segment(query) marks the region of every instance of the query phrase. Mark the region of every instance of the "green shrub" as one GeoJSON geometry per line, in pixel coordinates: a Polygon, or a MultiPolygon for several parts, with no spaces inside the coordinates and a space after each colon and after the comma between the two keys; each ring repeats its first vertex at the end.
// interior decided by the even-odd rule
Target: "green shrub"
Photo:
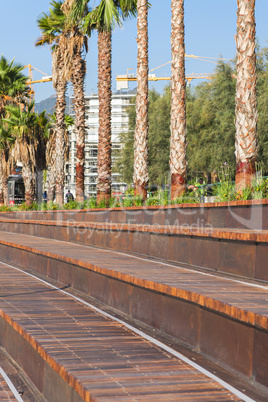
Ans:
{"type": "Polygon", "coordinates": [[[134,206],[134,197],[130,196],[126,197],[123,200],[123,207],[130,207],[134,206]]]}
{"type": "Polygon", "coordinates": [[[79,209],[81,208],[81,204],[74,200],[72,201],[70,201],[66,203],[63,205],[63,209],[68,210],[79,209]]]}
{"type": "Polygon", "coordinates": [[[123,204],[119,201],[121,200],[116,197],[111,197],[109,201],[109,207],[111,208],[115,208],[123,206],[121,205],[123,204]]]}
{"type": "Polygon", "coordinates": [[[0,208],[0,212],[8,212],[12,211],[12,208],[8,206],[4,205],[1,205],[0,208]]]}
{"type": "Polygon", "coordinates": [[[30,205],[26,205],[25,201],[24,203],[20,204],[17,208],[19,209],[17,210],[25,211],[38,210],[38,204],[35,202],[30,205]]]}
{"type": "Polygon", "coordinates": [[[146,202],[145,200],[145,205],[150,206],[157,205],[161,205],[160,202],[159,198],[156,196],[151,197],[147,198],[146,202]]]}

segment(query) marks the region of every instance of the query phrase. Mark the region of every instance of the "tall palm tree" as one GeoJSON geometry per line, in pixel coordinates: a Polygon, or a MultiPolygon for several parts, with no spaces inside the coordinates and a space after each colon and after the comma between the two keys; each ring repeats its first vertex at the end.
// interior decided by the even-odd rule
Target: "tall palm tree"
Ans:
{"type": "MultiPolygon", "coordinates": [[[[51,117],[52,126],[49,131],[48,140],[46,147],[46,164],[49,169],[49,193],[48,200],[53,201],[55,196],[56,182],[57,177],[56,172],[56,158],[55,147],[57,135],[56,126],[56,114],[54,113],[51,117]]],[[[66,162],[69,158],[69,148],[68,127],[75,125],[74,124],[74,120],[70,115],[65,115],[65,125],[66,129],[64,135],[64,142],[65,146],[64,161],[66,162]]]]}
{"type": "Polygon", "coordinates": [[[12,155],[14,162],[20,161],[22,164],[22,173],[25,189],[25,199],[26,205],[31,205],[35,198],[36,174],[45,168],[46,144],[48,138],[48,134],[50,126],[50,122],[44,111],[39,114],[34,112],[34,102],[32,102],[25,109],[12,105],[6,106],[7,118],[3,119],[13,133],[14,139],[14,145],[12,151],[12,155]]]}
{"type": "Polygon", "coordinates": [[[84,18],[88,13],[88,9],[87,5],[88,1],[84,0],[68,0],[64,2],[61,8],[66,18],[65,27],[66,36],[64,39],[65,51],[65,62],[68,66],[67,73],[67,79],[71,79],[73,87],[74,95],[75,127],[77,148],[76,149],[76,185],[75,189],[76,193],[76,201],[80,202],[84,202],[84,165],[85,159],[84,152],[86,127],[85,126],[85,102],[84,85],[86,70],[86,63],[84,59],[84,55],[88,50],[88,37],[90,34],[90,29],[85,31],[84,24],[84,18]]]}
{"type": "Polygon", "coordinates": [[[38,204],[41,204],[43,199],[43,172],[46,167],[46,146],[49,138],[49,134],[51,125],[51,122],[47,115],[45,110],[40,113],[40,114],[36,113],[36,123],[34,127],[35,152],[36,156],[35,158],[36,162],[35,166],[36,182],[36,196],[38,204]]]}
{"type": "Polygon", "coordinates": [[[13,150],[13,156],[16,161],[20,161],[22,164],[22,173],[25,189],[25,199],[26,205],[30,205],[34,202],[35,184],[35,173],[36,157],[35,150],[36,144],[34,140],[34,130],[36,123],[36,116],[33,112],[34,103],[30,103],[26,111],[19,107],[11,105],[6,106],[8,118],[3,119],[9,126],[12,130],[15,136],[15,142],[13,150]]]}
{"type": "Polygon", "coordinates": [[[65,140],[65,130],[66,132],[65,121],[66,95],[67,85],[65,55],[66,51],[65,42],[65,17],[61,9],[63,2],[52,1],[49,14],[43,13],[37,22],[39,28],[42,34],[36,41],[36,46],[48,45],[51,47],[52,55],[52,66],[53,84],[56,91],[56,123],[55,130],[56,134],[55,141],[54,157],[53,159],[55,162],[50,170],[48,197],[48,201],[53,201],[55,191],[56,193],[56,202],[61,206],[64,202],[64,187],[65,167],[64,158],[66,145],[65,140]]]}
{"type": "Polygon", "coordinates": [[[75,127],[77,140],[76,161],[76,199],[81,203],[84,199],[84,153],[85,131],[85,114],[84,83],[86,68],[83,52],[87,52],[87,36],[82,28],[84,16],[88,13],[87,4],[89,0],[68,0],[63,3],[60,1],[52,1],[53,9],[50,9],[50,15],[43,14],[43,17],[38,21],[40,29],[43,30],[43,36],[37,41],[37,45],[47,43],[54,44],[53,49],[53,70],[55,78],[57,93],[57,103],[60,108],[56,108],[57,124],[56,149],[57,157],[55,157],[56,181],[56,201],[61,205],[64,201],[63,191],[64,183],[64,148],[61,144],[65,145],[64,140],[65,126],[64,121],[66,82],[72,81],[74,93],[75,127]],[[75,8],[77,2],[80,6],[79,10],[75,8]]]}
{"type": "Polygon", "coordinates": [[[134,142],[134,176],[133,178],[135,190],[135,195],[142,197],[144,201],[147,196],[147,189],[149,180],[148,167],[148,106],[149,102],[148,91],[148,0],[137,0],[137,44],[138,48],[137,59],[137,85],[136,108],[136,124],[134,142]]]}
{"type": "Polygon", "coordinates": [[[172,16],[171,21],[171,51],[172,55],[171,68],[171,122],[170,127],[171,131],[170,146],[170,161],[171,183],[171,200],[175,199],[185,191],[186,173],[187,164],[186,159],[186,92],[185,69],[185,54],[184,31],[184,0],[171,0],[171,7],[172,16]]]}
{"type": "Polygon", "coordinates": [[[98,167],[97,190],[97,202],[103,200],[108,201],[111,195],[111,105],[112,95],[111,84],[112,78],[111,74],[112,52],[112,29],[114,25],[121,25],[121,19],[125,19],[136,14],[136,0],[102,0],[99,5],[93,11],[89,13],[85,20],[85,25],[98,30],[98,87],[99,109],[98,149],[98,167]]]}
{"type": "Polygon", "coordinates": [[[255,25],[255,0],[237,0],[238,7],[237,12],[237,33],[235,38],[237,50],[237,74],[236,97],[236,116],[235,120],[236,130],[235,150],[236,160],[236,187],[240,190],[250,185],[255,174],[255,164],[258,152],[257,133],[257,108],[256,85],[257,78],[256,75],[256,64],[255,41],[256,32],[255,25]]]}
{"type": "Polygon", "coordinates": [[[0,205],[4,204],[7,205],[8,201],[8,177],[12,169],[13,161],[10,154],[14,143],[14,138],[9,127],[5,122],[1,121],[0,126],[0,205]]]}
{"type": "MultiPolygon", "coordinates": [[[[0,61],[0,119],[6,117],[5,105],[19,105],[23,106],[25,104],[29,94],[29,88],[27,84],[28,77],[23,74],[24,66],[15,63],[13,59],[10,63],[2,54],[0,61]]],[[[7,124],[1,121],[0,134],[0,161],[1,165],[0,169],[1,171],[0,198],[0,202],[5,202],[6,205],[8,201],[8,178],[12,165],[12,159],[10,156],[10,151],[13,144],[13,138],[7,125],[7,124]]]]}
{"type": "Polygon", "coordinates": [[[104,24],[103,28],[98,30],[98,87],[99,109],[98,147],[98,164],[97,187],[97,202],[99,202],[103,199],[108,201],[111,196],[111,115],[111,103],[112,99],[111,80],[111,66],[112,54],[111,50],[112,42],[112,38],[111,29],[107,29],[104,24]]]}

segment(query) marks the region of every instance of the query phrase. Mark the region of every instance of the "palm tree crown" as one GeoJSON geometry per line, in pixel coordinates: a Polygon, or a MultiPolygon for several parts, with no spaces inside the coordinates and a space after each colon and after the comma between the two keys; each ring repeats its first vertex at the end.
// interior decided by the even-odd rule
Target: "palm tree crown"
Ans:
{"type": "Polygon", "coordinates": [[[17,104],[24,101],[24,100],[28,95],[29,88],[27,84],[28,77],[22,73],[24,66],[17,64],[13,60],[10,62],[2,55],[0,59],[0,117],[4,115],[4,107],[9,103],[15,103],[17,104]]]}

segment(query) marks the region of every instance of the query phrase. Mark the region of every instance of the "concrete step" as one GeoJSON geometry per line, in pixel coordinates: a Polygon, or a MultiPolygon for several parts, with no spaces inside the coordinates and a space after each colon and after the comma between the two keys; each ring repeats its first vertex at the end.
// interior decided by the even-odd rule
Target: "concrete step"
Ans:
{"type": "Polygon", "coordinates": [[[32,270],[43,276],[57,281],[91,297],[115,309],[119,312],[152,328],[160,334],[165,334],[184,343],[224,368],[237,373],[242,377],[254,383],[256,387],[268,387],[268,315],[267,306],[268,292],[267,285],[236,279],[230,276],[222,277],[216,273],[200,272],[178,265],[174,265],[114,251],[76,244],[47,238],[42,238],[16,233],[0,232],[0,255],[6,260],[32,270]]]}

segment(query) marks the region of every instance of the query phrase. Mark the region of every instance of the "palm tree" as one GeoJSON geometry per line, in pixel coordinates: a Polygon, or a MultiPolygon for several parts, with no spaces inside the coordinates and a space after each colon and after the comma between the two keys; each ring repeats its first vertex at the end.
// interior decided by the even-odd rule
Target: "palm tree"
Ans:
{"type": "Polygon", "coordinates": [[[19,107],[11,105],[6,106],[8,118],[3,119],[9,126],[12,130],[15,136],[15,143],[13,149],[13,158],[17,161],[21,161],[22,165],[22,173],[25,189],[25,201],[28,206],[32,204],[34,200],[35,186],[35,177],[36,155],[35,151],[36,143],[34,139],[34,131],[36,123],[36,115],[33,113],[34,103],[30,103],[26,111],[19,107]]]}
{"type": "Polygon", "coordinates": [[[64,56],[65,62],[68,66],[67,73],[67,79],[71,79],[73,87],[74,95],[75,127],[77,147],[76,152],[76,201],[80,202],[84,201],[84,158],[85,135],[86,130],[85,123],[85,104],[84,85],[86,70],[86,64],[83,53],[88,52],[88,46],[87,35],[90,35],[90,30],[85,31],[84,22],[84,17],[88,14],[88,10],[87,6],[88,0],[67,0],[61,7],[66,19],[65,26],[66,37],[64,39],[65,54],[64,56]],[[78,3],[79,7],[75,7],[78,3]]]}
{"type": "Polygon", "coordinates": [[[68,0],[63,3],[54,1],[50,4],[54,7],[50,11],[50,15],[43,14],[42,18],[38,22],[39,26],[43,33],[43,37],[39,38],[36,44],[41,45],[47,43],[52,45],[53,55],[53,72],[57,93],[56,122],[56,128],[57,134],[55,144],[55,152],[58,154],[55,156],[56,184],[56,202],[63,205],[64,199],[63,193],[64,183],[64,152],[65,145],[64,140],[66,128],[64,122],[66,83],[71,80],[73,85],[74,94],[75,128],[77,139],[76,162],[76,199],[81,203],[84,199],[84,153],[85,131],[85,111],[84,88],[84,82],[86,70],[86,65],[83,56],[83,51],[87,52],[87,37],[82,27],[84,17],[88,12],[87,6],[88,0],[68,0]],[[75,8],[76,3],[80,3],[80,9],[75,8]]]}
{"type": "MultiPolygon", "coordinates": [[[[24,67],[21,65],[14,62],[14,59],[10,62],[2,55],[0,59],[0,119],[4,118],[6,114],[5,105],[21,105],[25,104],[29,93],[29,88],[27,84],[28,77],[23,74],[24,67]]],[[[10,156],[10,150],[13,144],[13,138],[7,125],[7,124],[1,121],[0,134],[0,162],[1,166],[0,169],[1,173],[0,196],[0,202],[5,202],[6,205],[8,201],[8,178],[12,165],[12,160],[10,156]]]]}
{"type": "Polygon", "coordinates": [[[172,54],[171,71],[171,122],[170,127],[171,131],[170,146],[170,161],[171,183],[171,200],[175,199],[185,191],[186,173],[187,162],[186,161],[186,92],[185,69],[185,54],[184,31],[184,0],[172,0],[171,5],[172,16],[171,23],[171,50],[172,54]]]}
{"type": "Polygon", "coordinates": [[[136,124],[134,142],[134,176],[133,178],[135,190],[135,195],[142,197],[144,201],[147,196],[147,189],[149,180],[148,167],[148,106],[149,102],[148,91],[148,0],[137,0],[137,43],[138,47],[137,60],[137,85],[136,108],[136,124]]]}
{"type": "Polygon", "coordinates": [[[111,102],[112,98],[111,83],[112,39],[112,26],[114,17],[117,21],[119,16],[113,1],[106,1],[104,0],[91,16],[92,20],[91,25],[91,29],[93,26],[93,20],[97,21],[94,27],[98,30],[98,87],[99,109],[98,147],[98,164],[97,187],[97,200],[98,204],[102,200],[108,201],[111,196],[111,102]],[[109,13],[107,16],[107,10],[109,13]],[[110,12],[108,11],[110,7],[110,12]]]}
{"type": "Polygon", "coordinates": [[[66,52],[65,43],[65,32],[64,28],[65,22],[65,17],[61,9],[63,2],[52,1],[49,14],[43,13],[37,22],[38,26],[42,33],[42,36],[37,39],[36,46],[41,46],[46,44],[51,46],[52,56],[52,66],[53,84],[57,94],[56,103],[56,125],[55,129],[56,135],[55,139],[54,160],[53,168],[50,171],[50,176],[48,196],[48,201],[53,201],[55,190],[56,192],[56,202],[61,206],[64,202],[64,179],[65,175],[64,170],[65,164],[64,158],[66,145],[65,140],[65,133],[66,129],[65,124],[66,93],[67,87],[67,83],[64,57],[66,52]]]}
{"type": "Polygon", "coordinates": [[[124,19],[136,14],[136,0],[102,0],[98,7],[97,7],[85,18],[85,25],[90,27],[90,29],[98,29],[98,86],[99,108],[98,150],[98,168],[97,191],[97,203],[104,199],[107,202],[111,196],[111,102],[112,98],[111,83],[112,78],[111,73],[112,51],[112,29],[114,25],[121,25],[121,18],[124,19]]]}
{"type": "Polygon", "coordinates": [[[12,147],[14,144],[14,138],[11,133],[11,131],[8,126],[5,122],[1,121],[0,128],[0,205],[4,204],[7,205],[8,201],[8,178],[10,174],[12,167],[13,161],[10,155],[12,147]]]}
{"type": "Polygon", "coordinates": [[[27,84],[28,77],[23,74],[22,71],[25,67],[14,62],[14,59],[10,62],[2,55],[0,59],[0,117],[3,117],[5,112],[5,106],[8,104],[14,104],[25,103],[25,99],[28,95],[29,88],[27,84]]]}
{"type": "Polygon", "coordinates": [[[255,41],[256,30],[255,29],[255,0],[237,0],[238,7],[237,14],[237,33],[235,38],[237,50],[237,74],[236,97],[236,116],[235,120],[236,130],[235,150],[236,160],[236,187],[240,190],[251,184],[255,174],[255,164],[258,152],[257,133],[257,109],[256,86],[257,77],[256,76],[256,64],[255,41]]]}
{"type": "MultiPolygon", "coordinates": [[[[8,117],[3,119],[3,122],[6,123],[9,129],[13,134],[13,139],[14,144],[12,151],[13,164],[19,161],[22,163],[22,172],[25,188],[25,197],[26,205],[31,205],[35,197],[35,193],[36,177],[38,172],[43,171],[46,165],[46,143],[48,138],[48,134],[50,126],[50,122],[44,111],[39,114],[33,112],[34,106],[34,102],[32,102],[24,110],[20,107],[12,105],[6,106],[6,113],[8,117]]],[[[42,192],[42,180],[40,186],[42,192]]]]}
{"type": "MultiPolygon", "coordinates": [[[[55,145],[57,136],[56,133],[57,133],[55,129],[56,125],[56,114],[54,113],[51,117],[52,126],[49,131],[48,141],[46,147],[46,164],[49,168],[49,185],[48,200],[53,201],[55,196],[56,182],[57,177],[56,170],[56,160],[55,145]]],[[[64,135],[64,142],[65,146],[64,161],[66,162],[69,158],[69,148],[68,127],[75,125],[74,124],[74,120],[70,115],[65,115],[65,127],[66,127],[64,135]]]]}
{"type": "Polygon", "coordinates": [[[46,147],[49,137],[51,122],[46,114],[45,110],[40,113],[40,114],[36,113],[36,123],[34,129],[35,151],[36,156],[35,158],[36,162],[35,166],[36,182],[36,196],[38,204],[41,204],[43,199],[43,172],[46,167],[46,147]]]}

